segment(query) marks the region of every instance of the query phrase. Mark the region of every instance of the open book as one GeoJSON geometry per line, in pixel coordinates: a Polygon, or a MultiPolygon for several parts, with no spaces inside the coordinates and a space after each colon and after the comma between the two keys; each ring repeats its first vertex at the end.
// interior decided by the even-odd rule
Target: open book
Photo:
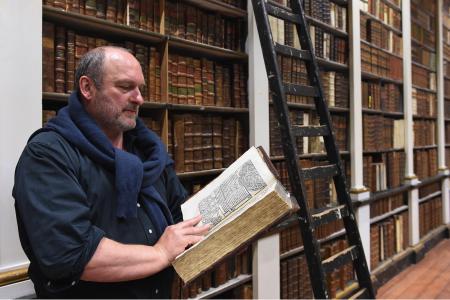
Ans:
{"type": "Polygon", "coordinates": [[[230,166],[224,172],[182,205],[182,209],[184,220],[202,214],[202,224],[212,224],[212,227],[204,239],[178,256],[172,264],[181,279],[186,283],[191,281],[232,253],[292,211],[297,205],[274,175],[276,171],[262,148],[252,147],[230,166]]]}

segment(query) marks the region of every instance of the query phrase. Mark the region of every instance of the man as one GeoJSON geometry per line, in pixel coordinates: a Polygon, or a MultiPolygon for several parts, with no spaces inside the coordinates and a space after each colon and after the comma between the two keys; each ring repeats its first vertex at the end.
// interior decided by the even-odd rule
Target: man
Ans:
{"type": "Polygon", "coordinates": [[[145,83],[140,64],[126,49],[115,47],[101,47],[90,51],[81,59],[75,75],[75,92],[69,97],[69,102],[47,126],[32,135],[17,165],[13,193],[15,203],[21,244],[30,261],[29,274],[33,282],[38,297],[77,298],[169,298],[173,272],[169,266],[172,260],[190,245],[199,241],[208,230],[209,226],[196,226],[201,216],[182,222],[180,204],[186,199],[186,193],[175,174],[172,166],[173,162],[168,156],[164,146],[158,137],[144,126],[137,115],[143,100],[140,90],[145,83]]]}

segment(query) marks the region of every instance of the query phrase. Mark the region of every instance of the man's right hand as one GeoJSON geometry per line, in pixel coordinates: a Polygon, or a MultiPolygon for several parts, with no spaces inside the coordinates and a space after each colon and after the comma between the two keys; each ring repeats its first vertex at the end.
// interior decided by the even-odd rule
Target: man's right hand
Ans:
{"type": "Polygon", "coordinates": [[[167,262],[167,266],[180,254],[188,247],[200,241],[210,228],[209,224],[206,225],[196,226],[201,220],[201,215],[184,221],[174,225],[168,226],[159,240],[155,245],[154,248],[158,250],[167,262]]]}

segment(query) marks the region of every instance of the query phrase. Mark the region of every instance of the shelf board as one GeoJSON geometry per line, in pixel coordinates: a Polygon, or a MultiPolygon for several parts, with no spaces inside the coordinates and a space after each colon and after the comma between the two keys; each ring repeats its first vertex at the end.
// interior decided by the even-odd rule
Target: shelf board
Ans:
{"type": "Polygon", "coordinates": [[[413,150],[423,150],[434,149],[438,147],[437,145],[428,145],[426,146],[414,146],[413,150]]]}
{"type": "Polygon", "coordinates": [[[348,38],[348,32],[342,30],[334,27],[329,24],[325,23],[310,16],[306,15],[305,15],[308,25],[313,25],[321,28],[330,33],[331,33],[336,36],[343,38],[348,38]]]}
{"type": "Polygon", "coordinates": [[[372,43],[362,39],[361,38],[360,42],[365,44],[371,47],[376,48],[381,51],[386,53],[387,54],[398,58],[402,60],[403,60],[403,57],[398,54],[391,52],[372,43]]]}
{"type": "Polygon", "coordinates": [[[416,186],[416,188],[420,188],[427,185],[434,183],[441,180],[442,179],[446,177],[448,177],[448,175],[440,174],[438,174],[436,175],[422,179],[420,181],[416,186]]]}
{"type": "MultiPolygon", "coordinates": [[[[326,158],[327,156],[325,152],[323,153],[312,153],[300,154],[298,155],[299,159],[321,158],[326,158]]],[[[282,156],[271,156],[270,159],[275,162],[278,161],[284,161],[286,157],[282,156]]],[[[346,150],[342,150],[344,151],[339,151],[339,154],[342,156],[346,156],[350,155],[350,152],[346,150]]]]}
{"type": "Polygon", "coordinates": [[[369,200],[363,203],[370,203],[378,201],[378,200],[393,196],[407,191],[411,189],[413,187],[409,184],[404,184],[393,188],[382,191],[375,192],[371,192],[369,200]]]}
{"type": "Polygon", "coordinates": [[[329,0],[332,2],[338,5],[343,6],[348,6],[348,1],[346,0],[329,0]]]}
{"type": "Polygon", "coordinates": [[[218,58],[232,60],[245,60],[249,57],[246,53],[232,50],[196,42],[180,38],[173,36],[167,36],[168,43],[170,52],[171,48],[172,47],[179,50],[185,50],[191,52],[196,54],[194,55],[205,55],[210,58],[218,58]]]}
{"type": "Polygon", "coordinates": [[[404,113],[402,112],[391,112],[379,110],[378,109],[362,108],[362,112],[364,113],[371,114],[377,114],[382,115],[388,117],[398,118],[399,117],[404,117],[404,113]]]}
{"type": "Polygon", "coordinates": [[[436,122],[437,118],[436,116],[427,116],[413,115],[413,120],[435,120],[436,122]]]}
{"type": "Polygon", "coordinates": [[[386,213],[379,216],[374,217],[370,219],[370,223],[371,225],[375,223],[377,223],[386,219],[390,217],[404,212],[408,210],[408,205],[403,205],[391,211],[386,213]]]}
{"type": "Polygon", "coordinates": [[[414,61],[412,61],[412,64],[423,69],[427,70],[429,72],[436,73],[436,70],[434,70],[428,66],[422,64],[414,61]]]}
{"type": "Polygon", "coordinates": [[[394,27],[393,26],[386,23],[382,20],[377,17],[369,12],[363,11],[365,10],[360,10],[360,12],[372,19],[380,23],[384,26],[398,35],[402,36],[402,31],[394,27]]]}
{"type": "Polygon", "coordinates": [[[403,81],[398,80],[385,77],[379,75],[364,71],[362,71],[361,74],[361,78],[364,80],[371,80],[378,81],[384,83],[391,83],[399,85],[403,85],[403,81]]]}
{"type": "Polygon", "coordinates": [[[363,154],[376,154],[380,153],[395,152],[404,151],[404,148],[387,148],[389,149],[373,150],[365,150],[364,149],[363,154]]]}
{"type": "MultiPolygon", "coordinates": [[[[205,106],[193,105],[181,104],[163,103],[147,102],[146,100],[140,108],[142,110],[162,109],[166,109],[172,111],[186,111],[206,113],[217,113],[240,114],[248,114],[249,108],[220,107],[214,106],[205,106]]],[[[69,94],[56,93],[43,92],[42,99],[58,105],[66,105],[68,101],[69,94]]]]}
{"type": "MultiPolygon", "coordinates": [[[[319,244],[322,245],[326,243],[339,238],[345,236],[345,231],[346,230],[342,229],[338,231],[333,233],[327,237],[323,238],[324,239],[319,239],[319,244]]],[[[303,253],[304,249],[304,245],[299,247],[295,248],[288,251],[280,255],[280,261],[283,260],[287,259],[293,256],[303,253]]]]}
{"type": "Polygon", "coordinates": [[[437,191],[435,192],[430,194],[418,200],[419,204],[430,200],[434,198],[438,197],[442,195],[442,192],[441,191],[437,191]]]}
{"type": "Polygon", "coordinates": [[[218,0],[182,0],[185,2],[189,4],[191,4],[204,9],[220,13],[222,15],[228,16],[231,17],[237,17],[241,18],[247,16],[247,11],[237,7],[218,0]]]}
{"type": "Polygon", "coordinates": [[[177,111],[181,111],[204,112],[210,112],[237,114],[248,114],[250,109],[246,108],[222,107],[214,106],[202,106],[198,105],[180,104],[176,104],[166,103],[164,108],[167,108],[168,110],[177,111]]]}
{"type": "Polygon", "coordinates": [[[424,44],[423,44],[419,41],[412,37],[411,38],[412,44],[414,44],[419,47],[421,47],[428,50],[429,51],[435,53],[436,51],[436,49],[424,44]]]}
{"type": "Polygon", "coordinates": [[[219,295],[222,293],[232,289],[243,284],[251,281],[252,279],[252,275],[250,274],[243,274],[231,279],[224,284],[221,285],[215,288],[212,287],[206,291],[204,291],[196,296],[196,297],[192,299],[206,299],[214,297],[219,295]]]}
{"type": "Polygon", "coordinates": [[[177,173],[177,177],[178,176],[180,180],[184,180],[191,179],[199,178],[207,176],[216,176],[222,173],[225,169],[226,168],[221,168],[223,169],[215,169],[198,171],[179,173],[177,173]]]}
{"type": "MultiPolygon", "coordinates": [[[[308,110],[317,110],[314,104],[293,103],[288,102],[287,104],[289,108],[299,109],[308,110]]],[[[349,112],[349,108],[337,107],[333,106],[333,107],[328,106],[328,110],[331,112],[338,113],[347,113],[349,112]]],[[[268,104],[273,105],[273,103],[271,100],[268,104]]]]}
{"type": "Polygon", "coordinates": [[[325,58],[316,57],[316,62],[317,60],[318,65],[321,69],[339,71],[347,71],[349,70],[349,66],[346,64],[344,64],[330,60],[324,59],[325,58]]]}
{"type": "Polygon", "coordinates": [[[435,94],[438,93],[434,90],[433,90],[426,88],[421,87],[416,85],[412,85],[412,87],[420,91],[431,93],[435,94]]]}
{"type": "Polygon", "coordinates": [[[391,1],[387,0],[383,0],[383,2],[395,10],[396,10],[401,13],[402,11],[401,7],[397,6],[396,4],[391,1]]]}
{"type": "Polygon", "coordinates": [[[445,144],[446,149],[447,148],[450,148],[450,144],[445,144]]]}
{"type": "Polygon", "coordinates": [[[115,23],[101,19],[76,13],[65,11],[44,5],[43,6],[43,19],[49,21],[61,24],[68,27],[77,28],[77,29],[85,32],[101,34],[104,36],[110,37],[116,39],[119,37],[123,39],[133,40],[156,45],[162,43],[165,38],[162,34],[154,32],[146,31],[121,24],[115,23]]]}

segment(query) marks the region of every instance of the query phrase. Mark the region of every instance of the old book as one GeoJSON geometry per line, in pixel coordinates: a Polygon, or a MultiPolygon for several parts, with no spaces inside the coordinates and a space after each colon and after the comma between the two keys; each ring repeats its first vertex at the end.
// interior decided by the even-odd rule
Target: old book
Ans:
{"type": "Polygon", "coordinates": [[[196,244],[178,256],[172,264],[177,272],[184,282],[188,283],[215,265],[223,261],[228,256],[289,213],[297,206],[288,193],[277,179],[273,166],[262,149],[252,147],[218,177],[182,205],[183,216],[186,220],[201,213],[203,224],[211,224],[212,228],[202,241],[196,244]]]}
{"type": "Polygon", "coordinates": [[[55,43],[55,25],[51,23],[47,22],[43,22],[42,29],[43,33],[42,42],[42,47],[43,67],[42,65],[43,81],[42,90],[45,92],[54,92],[55,90],[55,43]]]}

